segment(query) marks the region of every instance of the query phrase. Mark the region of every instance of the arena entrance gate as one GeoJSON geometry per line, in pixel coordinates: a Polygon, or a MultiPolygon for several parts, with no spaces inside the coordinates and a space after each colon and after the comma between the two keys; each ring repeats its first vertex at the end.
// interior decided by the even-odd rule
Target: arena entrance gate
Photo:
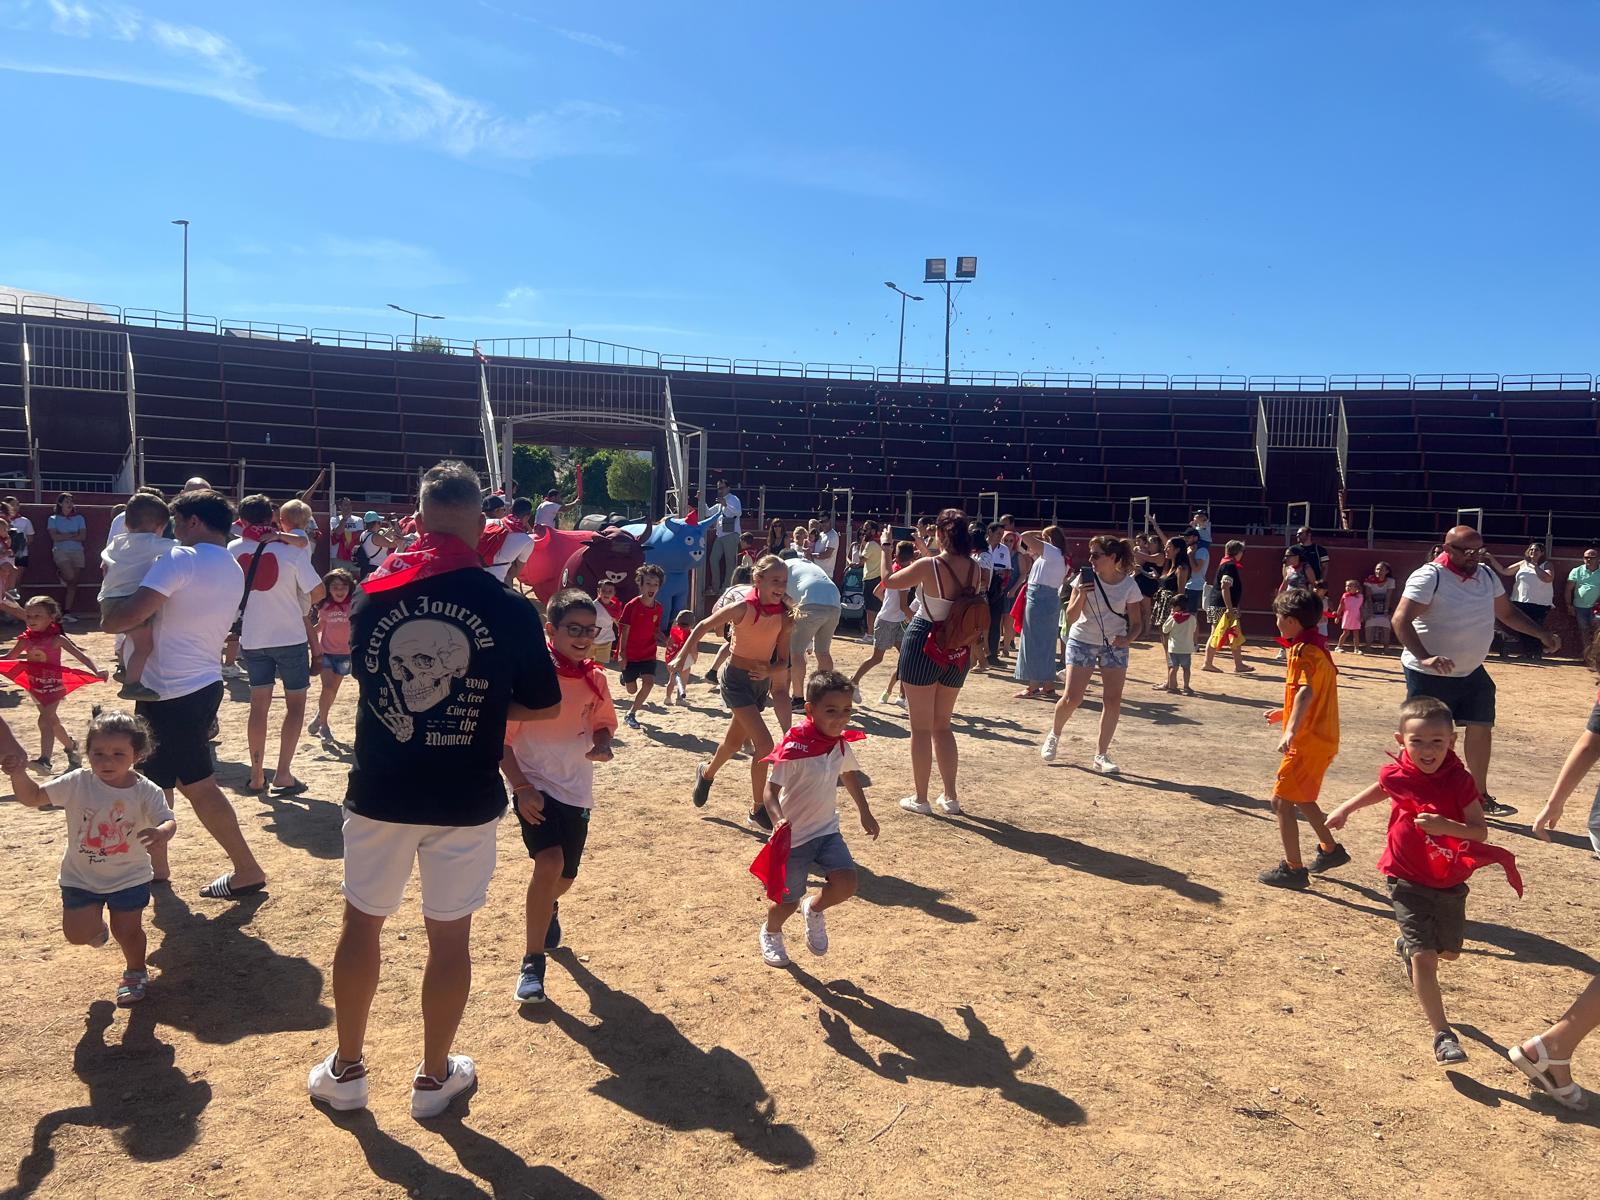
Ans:
{"type": "Polygon", "coordinates": [[[136,394],[134,366],[129,336],[125,331],[50,324],[23,323],[21,333],[21,388],[24,424],[35,501],[40,499],[44,490],[132,491],[136,484],[136,394]],[[56,462],[41,463],[41,439],[48,445],[73,448],[48,451],[56,462]],[[74,393],[78,398],[71,407],[61,403],[59,393],[74,393]],[[114,410],[126,407],[126,428],[114,410]]]}

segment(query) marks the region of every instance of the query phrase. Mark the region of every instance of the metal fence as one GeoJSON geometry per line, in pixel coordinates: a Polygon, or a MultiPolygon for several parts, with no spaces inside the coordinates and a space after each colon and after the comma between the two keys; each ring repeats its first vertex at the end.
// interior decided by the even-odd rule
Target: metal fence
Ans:
{"type": "MultiPolygon", "coordinates": [[[[302,326],[115,305],[0,292],[0,315],[117,323],[137,327],[366,349],[450,355],[474,354],[604,366],[925,386],[945,384],[943,367],[881,367],[863,363],[804,362],[698,355],[672,354],[568,334],[468,341],[446,338],[302,326]]],[[[1092,391],[1165,391],[1235,393],[1307,393],[1369,391],[1478,393],[1482,392],[1595,394],[1595,374],[1564,372],[1502,375],[1494,373],[1369,373],[1283,375],[1070,373],[1046,370],[1021,372],[968,369],[949,372],[952,387],[1038,387],[1092,391]]]]}

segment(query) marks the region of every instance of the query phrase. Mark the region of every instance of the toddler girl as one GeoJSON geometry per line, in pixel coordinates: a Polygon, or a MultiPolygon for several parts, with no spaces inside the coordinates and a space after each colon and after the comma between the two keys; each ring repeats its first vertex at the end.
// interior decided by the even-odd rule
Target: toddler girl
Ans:
{"type": "Polygon", "coordinates": [[[175,833],[175,818],[160,788],[135,770],[151,751],[151,731],[143,718],[120,712],[103,713],[97,706],[84,739],[91,766],[74,770],[42,785],[32,780],[19,756],[0,763],[10,778],[18,801],[35,809],[57,804],[67,812],[68,843],[59,876],[63,907],[63,933],[69,944],[99,946],[114,938],[125,955],[125,970],[115,995],[118,1006],[128,1006],[144,1000],[148,978],[142,911],[149,904],[153,874],[149,848],[166,843],[175,833]],[[102,912],[110,910],[109,931],[102,912]]]}
{"type": "Polygon", "coordinates": [[[675,692],[678,704],[687,704],[685,684],[691,676],[698,653],[697,647],[690,646],[685,650],[695,623],[692,611],[683,609],[676,616],[668,636],[668,669],[667,702],[671,703],[675,692]]]}
{"type": "Polygon", "coordinates": [[[1346,582],[1344,593],[1340,598],[1337,609],[1340,629],[1336,650],[1342,652],[1345,648],[1347,639],[1353,641],[1354,653],[1362,655],[1361,642],[1365,596],[1361,583],[1353,578],[1346,582]]]}
{"type": "Polygon", "coordinates": [[[357,586],[354,575],[343,568],[335,568],[322,577],[325,595],[313,610],[312,647],[319,669],[321,684],[317,713],[308,727],[308,733],[332,741],[328,719],[344,677],[351,673],[350,610],[357,586]]]}
{"type": "Polygon", "coordinates": [[[23,607],[25,629],[0,663],[0,672],[28,691],[39,707],[40,755],[32,764],[45,773],[53,772],[51,753],[54,741],[59,738],[65,750],[69,769],[76,770],[82,766],[77,745],[60,721],[57,710],[61,700],[77,687],[106,679],[106,674],[63,633],[61,623],[61,605],[52,597],[40,595],[32,598],[23,607]],[[88,673],[60,666],[63,649],[88,667],[88,673]]]}
{"type": "Polygon", "coordinates": [[[598,660],[604,663],[615,658],[617,642],[616,629],[622,610],[622,602],[618,599],[614,582],[607,580],[600,583],[597,590],[596,623],[600,631],[593,643],[598,660]]]}

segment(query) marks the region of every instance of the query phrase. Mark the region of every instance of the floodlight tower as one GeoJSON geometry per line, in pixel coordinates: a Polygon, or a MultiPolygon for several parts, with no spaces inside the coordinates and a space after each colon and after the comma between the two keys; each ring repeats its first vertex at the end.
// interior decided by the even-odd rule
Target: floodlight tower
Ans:
{"type": "Polygon", "coordinates": [[[943,258],[926,258],[925,263],[925,283],[942,286],[946,292],[945,353],[944,383],[948,385],[950,381],[950,340],[953,315],[952,284],[958,282],[970,282],[975,279],[978,259],[974,256],[957,256],[954,280],[947,276],[947,260],[943,258]]]}

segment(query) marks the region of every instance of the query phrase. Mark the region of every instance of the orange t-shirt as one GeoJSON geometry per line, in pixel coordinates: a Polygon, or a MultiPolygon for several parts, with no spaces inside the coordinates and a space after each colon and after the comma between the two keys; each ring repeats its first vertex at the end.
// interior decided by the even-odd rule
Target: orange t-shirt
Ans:
{"type": "Polygon", "coordinates": [[[1285,726],[1289,720],[1297,693],[1305,686],[1311,689],[1309,708],[1296,734],[1293,751],[1309,758],[1333,759],[1339,748],[1339,720],[1337,690],[1337,671],[1326,650],[1302,642],[1289,648],[1283,708],[1285,726]]]}

